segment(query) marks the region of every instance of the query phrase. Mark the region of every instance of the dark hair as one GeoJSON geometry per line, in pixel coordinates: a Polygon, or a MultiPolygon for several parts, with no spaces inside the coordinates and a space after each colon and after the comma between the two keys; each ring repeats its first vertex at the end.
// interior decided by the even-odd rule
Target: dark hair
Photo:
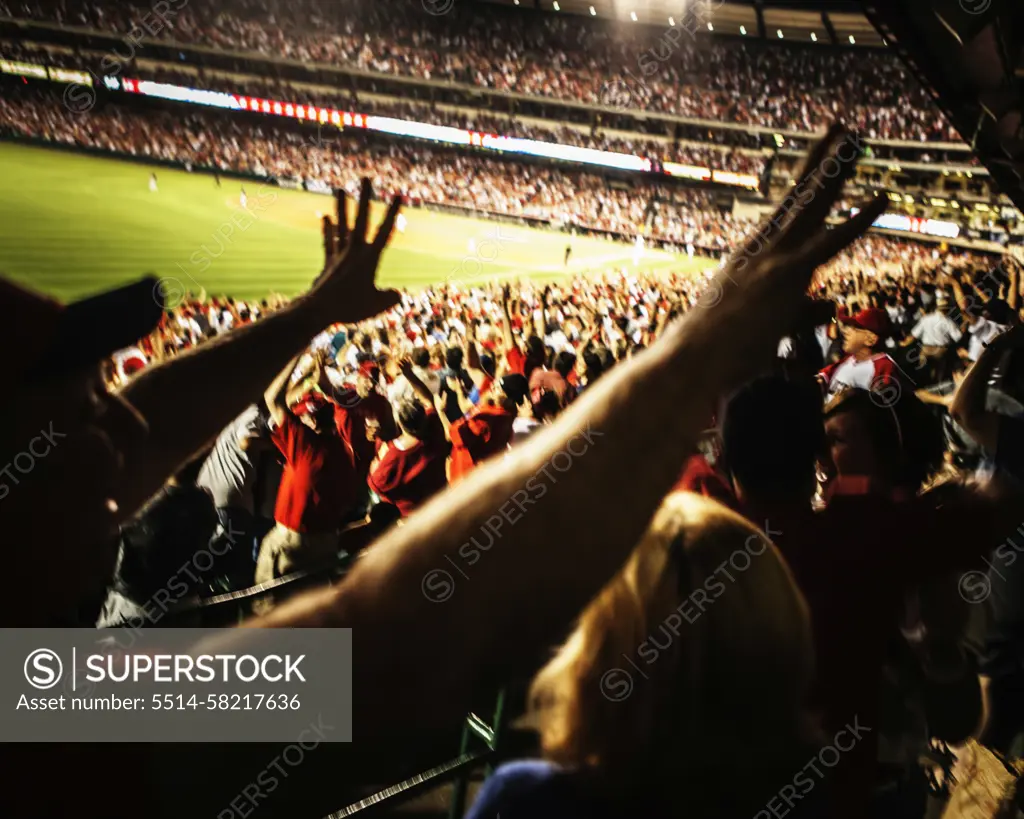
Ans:
{"type": "Polygon", "coordinates": [[[564,378],[568,378],[575,366],[576,362],[576,355],[569,351],[562,351],[556,355],[553,365],[553,369],[564,378]]]}
{"type": "Polygon", "coordinates": [[[196,553],[207,547],[219,522],[209,493],[197,487],[172,485],[165,488],[129,521],[122,526],[121,535],[122,550],[117,576],[127,595],[138,602],[148,598],[175,577],[195,590],[198,586],[195,572],[181,572],[182,567],[192,561],[196,553]]]}
{"type": "Polygon", "coordinates": [[[784,499],[809,500],[815,485],[815,462],[824,440],[821,392],[810,380],[788,380],[778,376],[766,376],[747,383],[730,397],[723,412],[721,426],[725,466],[746,493],[759,499],[778,500],[784,499]]]}
{"type": "Polygon", "coordinates": [[[500,383],[503,391],[516,405],[522,404],[529,392],[527,379],[522,375],[514,373],[506,375],[502,378],[500,383]]]}
{"type": "Polygon", "coordinates": [[[426,347],[421,347],[414,350],[411,357],[414,364],[420,367],[428,367],[430,360],[430,354],[426,347]]]}
{"type": "Polygon", "coordinates": [[[604,366],[602,360],[596,352],[587,351],[583,353],[583,357],[585,368],[585,374],[589,382],[592,382],[601,376],[604,371],[604,366]]]}
{"type": "Polygon", "coordinates": [[[418,439],[422,439],[426,431],[426,424],[427,416],[426,409],[420,401],[413,399],[406,399],[401,402],[397,409],[397,417],[401,427],[418,439]]]}
{"type": "Polygon", "coordinates": [[[390,526],[402,518],[401,513],[397,506],[393,504],[385,502],[381,502],[373,505],[369,511],[369,515],[370,523],[381,528],[385,528],[390,526]]]}
{"type": "Polygon", "coordinates": [[[334,415],[335,405],[329,401],[311,413],[317,424],[317,432],[321,434],[333,434],[335,429],[335,424],[334,415]]]}
{"type": "Polygon", "coordinates": [[[526,340],[526,354],[529,359],[534,362],[543,362],[545,355],[545,346],[543,341],[538,335],[531,335],[526,340]]]}
{"type": "Polygon", "coordinates": [[[462,369],[464,354],[462,349],[458,347],[450,347],[446,350],[445,357],[445,361],[448,368],[457,372],[462,369]]]}
{"type": "Polygon", "coordinates": [[[534,418],[539,421],[555,417],[561,409],[557,393],[552,390],[544,390],[537,401],[532,406],[532,410],[534,418]]]}
{"type": "Polygon", "coordinates": [[[480,355],[480,369],[486,374],[492,378],[494,377],[496,372],[494,356],[489,353],[484,353],[480,355]]]}
{"type": "Polygon", "coordinates": [[[895,402],[890,405],[882,402],[866,389],[851,389],[835,404],[828,409],[825,417],[830,418],[842,413],[856,413],[862,420],[886,477],[893,486],[917,490],[942,467],[946,444],[941,421],[928,407],[909,390],[904,389],[895,402]]]}

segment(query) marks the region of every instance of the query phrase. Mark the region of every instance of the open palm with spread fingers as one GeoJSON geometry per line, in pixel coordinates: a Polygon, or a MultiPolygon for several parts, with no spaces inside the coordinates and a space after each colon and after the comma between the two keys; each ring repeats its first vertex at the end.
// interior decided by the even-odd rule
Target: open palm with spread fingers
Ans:
{"type": "Polygon", "coordinates": [[[314,287],[313,294],[323,306],[327,322],[356,322],[378,315],[400,302],[400,294],[392,289],[379,290],[376,285],[376,275],[382,255],[391,237],[402,202],[400,195],[394,198],[372,240],[368,239],[369,215],[372,198],[372,188],[369,179],[363,178],[355,223],[350,228],[347,213],[347,198],[343,189],[336,192],[336,213],[334,221],[325,216],[323,222],[325,266],[314,287]]]}
{"type": "Polygon", "coordinates": [[[808,316],[820,313],[822,305],[813,303],[806,295],[815,270],[863,235],[885,209],[887,201],[882,195],[861,205],[859,212],[848,220],[829,229],[826,220],[841,195],[845,183],[853,173],[862,151],[858,137],[836,123],[810,152],[797,182],[770,219],[762,222],[757,232],[739,247],[719,274],[710,282],[700,304],[709,309],[693,311],[684,322],[686,332],[695,339],[724,338],[729,342],[706,345],[715,360],[706,362],[715,371],[724,386],[740,382],[773,356],[779,338],[808,316]]]}

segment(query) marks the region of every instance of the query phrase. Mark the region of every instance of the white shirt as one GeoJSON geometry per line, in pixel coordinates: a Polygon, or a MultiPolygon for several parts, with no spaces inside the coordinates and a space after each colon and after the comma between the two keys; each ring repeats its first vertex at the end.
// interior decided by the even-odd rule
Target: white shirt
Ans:
{"type": "Polygon", "coordinates": [[[923,315],[912,330],[913,337],[920,341],[922,345],[929,347],[945,347],[960,341],[962,334],[957,325],[941,312],[932,312],[923,315]]]}
{"type": "Polygon", "coordinates": [[[518,445],[540,430],[544,426],[534,418],[518,416],[513,420],[513,434],[509,446],[518,445]]]}
{"type": "Polygon", "coordinates": [[[988,344],[998,335],[1008,329],[1007,327],[996,323],[984,318],[978,318],[974,324],[968,326],[967,330],[970,335],[968,346],[968,357],[973,362],[977,361],[988,344]]]}
{"type": "MultiPolygon", "coordinates": [[[[388,400],[395,408],[405,400],[415,398],[415,393],[408,379],[403,375],[399,375],[388,389],[388,400]]],[[[439,373],[414,365],[413,370],[415,374],[435,396],[439,393],[441,384],[439,373]]]]}
{"type": "Polygon", "coordinates": [[[558,329],[545,337],[545,344],[551,347],[555,350],[556,354],[567,350],[572,352],[573,348],[568,339],[562,330],[558,329]]]}
{"type": "Polygon", "coordinates": [[[829,380],[826,402],[845,389],[856,388],[872,391],[878,389],[880,384],[892,377],[897,370],[896,362],[885,353],[879,353],[863,361],[858,361],[852,355],[845,358],[832,371],[829,380]]]}

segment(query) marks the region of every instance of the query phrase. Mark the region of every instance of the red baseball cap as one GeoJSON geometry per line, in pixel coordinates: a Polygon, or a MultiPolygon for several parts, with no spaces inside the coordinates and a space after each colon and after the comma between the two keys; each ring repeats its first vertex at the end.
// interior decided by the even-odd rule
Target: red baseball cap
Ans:
{"type": "Polygon", "coordinates": [[[0,358],[0,377],[9,382],[29,381],[95,364],[118,350],[135,344],[158,327],[164,308],[164,298],[158,279],[147,277],[134,283],[78,301],[66,306],[24,286],[0,277],[0,348],[8,354],[0,358]]]}
{"type": "Polygon", "coordinates": [[[315,413],[327,406],[330,402],[323,393],[315,389],[302,396],[292,407],[292,412],[296,415],[305,415],[315,413]]]}
{"type": "Polygon", "coordinates": [[[839,320],[842,324],[857,327],[872,332],[881,339],[892,334],[892,325],[888,314],[884,309],[876,308],[868,308],[861,311],[852,316],[840,316],[839,320]]]}

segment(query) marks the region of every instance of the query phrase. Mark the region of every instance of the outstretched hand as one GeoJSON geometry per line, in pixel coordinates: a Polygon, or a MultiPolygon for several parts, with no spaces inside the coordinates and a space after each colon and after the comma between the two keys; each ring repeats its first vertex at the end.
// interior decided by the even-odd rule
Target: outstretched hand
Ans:
{"type": "Polygon", "coordinates": [[[321,303],[326,311],[325,318],[330,322],[354,323],[377,315],[400,303],[400,294],[393,289],[379,290],[375,281],[382,254],[390,239],[402,203],[400,195],[394,198],[373,239],[368,241],[369,210],[373,192],[369,179],[363,178],[355,223],[350,229],[347,214],[347,197],[343,189],[336,192],[336,219],[325,216],[322,223],[325,258],[325,266],[314,287],[313,294],[321,303]]]}
{"type": "Polygon", "coordinates": [[[729,338],[730,344],[709,344],[714,360],[705,362],[724,388],[740,382],[773,356],[779,338],[800,322],[811,305],[806,295],[815,270],[863,235],[887,206],[884,195],[865,203],[854,217],[829,229],[825,222],[834,204],[840,199],[844,185],[853,173],[862,151],[857,137],[836,123],[811,152],[798,180],[771,218],[761,224],[757,232],[736,250],[727,264],[711,282],[680,328],[698,342],[729,338]]]}

